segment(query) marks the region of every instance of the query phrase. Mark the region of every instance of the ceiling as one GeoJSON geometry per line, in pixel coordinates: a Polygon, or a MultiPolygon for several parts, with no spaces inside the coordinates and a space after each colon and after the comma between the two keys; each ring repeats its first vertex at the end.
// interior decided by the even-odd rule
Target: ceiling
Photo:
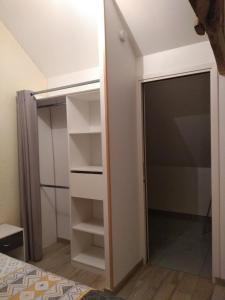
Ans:
{"type": "Polygon", "coordinates": [[[141,50],[143,55],[145,55],[183,46],[194,43],[200,42],[206,40],[206,37],[201,37],[196,34],[194,28],[197,19],[188,0],[116,0],[141,50]]]}
{"type": "MultiPolygon", "coordinates": [[[[0,0],[0,19],[12,33],[21,45],[45,76],[49,77],[81,70],[98,66],[97,35],[97,0],[0,0]]],[[[144,55],[202,41],[206,37],[200,37],[196,35],[193,28],[196,18],[191,8],[188,0],[116,0],[138,44],[141,51],[144,55]]]]}
{"type": "Polygon", "coordinates": [[[72,72],[88,68],[95,67],[98,65],[98,48],[96,7],[97,0],[0,0],[0,19],[12,33],[30,57],[43,73],[45,76],[49,77],[72,72]]]}

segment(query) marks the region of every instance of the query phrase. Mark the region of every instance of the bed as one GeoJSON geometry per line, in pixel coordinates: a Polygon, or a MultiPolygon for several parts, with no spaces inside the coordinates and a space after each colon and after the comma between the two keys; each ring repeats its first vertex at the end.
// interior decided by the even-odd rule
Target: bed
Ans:
{"type": "Polygon", "coordinates": [[[122,299],[91,288],[73,281],[71,281],[40,269],[32,265],[15,259],[0,253],[0,299],[21,300],[29,300],[33,299],[42,300],[55,300],[59,299],[68,300],[120,300],[122,299]]]}

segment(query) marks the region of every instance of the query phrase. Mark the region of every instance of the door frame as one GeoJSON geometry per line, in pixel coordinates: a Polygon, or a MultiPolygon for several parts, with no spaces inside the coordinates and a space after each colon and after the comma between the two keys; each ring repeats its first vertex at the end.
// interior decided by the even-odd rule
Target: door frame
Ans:
{"type": "Polygon", "coordinates": [[[138,162],[139,168],[138,172],[139,176],[139,193],[140,225],[141,251],[145,264],[147,261],[147,229],[146,206],[145,177],[145,155],[144,126],[144,122],[143,118],[144,114],[143,105],[143,98],[142,87],[143,83],[184,76],[207,72],[210,72],[210,99],[211,149],[211,177],[212,199],[212,277],[214,281],[217,278],[221,278],[220,231],[220,167],[219,121],[219,78],[216,65],[214,64],[206,64],[208,65],[203,65],[186,68],[180,68],[176,70],[164,72],[159,74],[155,74],[144,76],[144,78],[139,80],[138,84],[137,117],[138,148],[138,162]]]}

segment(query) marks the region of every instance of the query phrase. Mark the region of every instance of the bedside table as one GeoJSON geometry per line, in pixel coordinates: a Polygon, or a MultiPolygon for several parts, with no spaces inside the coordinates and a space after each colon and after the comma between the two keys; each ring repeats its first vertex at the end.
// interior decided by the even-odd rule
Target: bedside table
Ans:
{"type": "Polygon", "coordinates": [[[25,260],[25,256],[24,237],[24,232],[23,228],[7,224],[1,224],[0,227],[0,252],[8,255],[9,256],[22,260],[25,260]]]}

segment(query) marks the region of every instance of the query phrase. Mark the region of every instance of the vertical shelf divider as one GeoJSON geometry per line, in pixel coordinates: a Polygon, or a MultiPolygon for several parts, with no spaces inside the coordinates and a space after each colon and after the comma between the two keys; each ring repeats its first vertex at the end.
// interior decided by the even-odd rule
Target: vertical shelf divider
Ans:
{"type": "Polygon", "coordinates": [[[99,89],[92,90],[73,94],[67,97],[67,111],[68,133],[69,157],[70,179],[71,213],[71,255],[72,263],[76,266],[93,271],[97,273],[101,273],[105,271],[105,259],[104,236],[105,232],[104,225],[103,209],[104,195],[104,188],[102,156],[102,135],[101,128],[100,91],[99,89]]]}

